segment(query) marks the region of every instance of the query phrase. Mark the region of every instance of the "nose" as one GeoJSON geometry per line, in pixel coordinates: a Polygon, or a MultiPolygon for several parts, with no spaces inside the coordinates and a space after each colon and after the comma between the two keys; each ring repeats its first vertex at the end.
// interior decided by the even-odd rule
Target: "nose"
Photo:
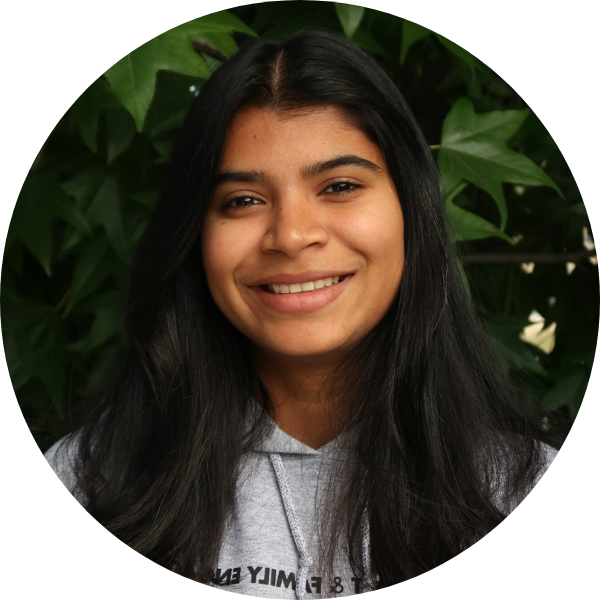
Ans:
{"type": "Polygon", "coordinates": [[[328,240],[328,231],[320,209],[301,195],[294,197],[287,197],[280,199],[273,208],[272,219],[262,241],[261,248],[265,253],[281,252],[291,257],[296,256],[306,248],[324,246],[328,240]]]}

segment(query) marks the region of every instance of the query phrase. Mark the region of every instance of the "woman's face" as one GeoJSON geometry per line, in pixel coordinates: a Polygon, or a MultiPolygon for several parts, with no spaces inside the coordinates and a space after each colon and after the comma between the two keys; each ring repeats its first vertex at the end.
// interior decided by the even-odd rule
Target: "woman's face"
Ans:
{"type": "Polygon", "coordinates": [[[330,106],[283,113],[261,108],[240,109],[230,124],[215,188],[203,230],[203,260],[211,294],[223,314],[263,352],[290,357],[326,358],[345,350],[365,336],[383,318],[399,288],[404,266],[403,216],[398,197],[379,148],[363,133],[350,124],[339,109],[330,106]]]}

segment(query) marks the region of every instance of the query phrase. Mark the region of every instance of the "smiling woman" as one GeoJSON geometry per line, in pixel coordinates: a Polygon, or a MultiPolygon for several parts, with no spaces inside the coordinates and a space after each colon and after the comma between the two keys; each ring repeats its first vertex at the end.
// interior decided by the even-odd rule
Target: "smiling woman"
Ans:
{"type": "Polygon", "coordinates": [[[350,125],[342,110],[329,106],[280,113],[267,108],[245,108],[233,119],[228,132],[211,205],[204,224],[202,249],[205,271],[211,295],[227,319],[255,345],[254,359],[268,389],[273,389],[275,376],[286,389],[298,390],[293,395],[279,394],[278,414],[287,422],[287,431],[315,448],[327,442],[331,433],[325,418],[315,427],[313,410],[309,419],[298,418],[299,394],[306,405],[313,405],[320,383],[317,379],[308,389],[304,382],[306,367],[326,372],[347,355],[348,351],[382,320],[398,291],[404,264],[403,216],[398,198],[379,147],[360,130],[350,125]],[[290,377],[290,366],[300,360],[303,366],[295,379],[290,377]]]}
{"type": "Polygon", "coordinates": [[[553,456],[550,434],[506,379],[476,319],[452,253],[435,162],[409,110],[390,78],[368,55],[341,37],[318,31],[301,31],[285,41],[250,41],[216,71],[199,94],[178,137],[166,187],[134,259],[126,318],[132,345],[121,375],[81,427],[47,454],[51,464],[91,514],[119,538],[152,560],[187,577],[249,595],[273,598],[348,595],[395,584],[429,570],[455,556],[497,526],[533,487],[553,456]]]}

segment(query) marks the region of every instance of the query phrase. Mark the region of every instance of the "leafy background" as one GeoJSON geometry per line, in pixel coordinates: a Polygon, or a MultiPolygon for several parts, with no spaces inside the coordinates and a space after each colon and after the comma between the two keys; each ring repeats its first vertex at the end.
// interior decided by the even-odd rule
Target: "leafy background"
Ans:
{"type": "Polygon", "coordinates": [[[131,256],[152,211],[175,135],[193,98],[211,72],[246,39],[259,36],[282,37],[307,25],[340,32],[377,57],[399,84],[437,158],[447,194],[446,205],[468,287],[505,367],[533,401],[542,403],[552,419],[568,428],[577,413],[590,375],[598,331],[598,277],[596,255],[589,221],[576,185],[564,159],[543,125],[509,86],[475,57],[449,40],[414,23],[380,12],[351,5],[325,2],[274,2],[245,6],[195,19],[148,41],[109,69],[76,100],[44,144],[23,186],[11,222],[4,255],[1,286],[3,338],[10,374],[21,406],[39,445],[44,450],[68,428],[70,410],[111,376],[125,349],[122,312],[131,256]]]}

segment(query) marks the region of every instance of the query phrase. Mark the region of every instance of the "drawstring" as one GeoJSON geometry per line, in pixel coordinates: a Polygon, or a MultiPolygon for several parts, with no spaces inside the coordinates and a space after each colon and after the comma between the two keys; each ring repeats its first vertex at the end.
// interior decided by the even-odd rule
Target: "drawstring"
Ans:
{"type": "Polygon", "coordinates": [[[313,564],[313,559],[310,555],[294,508],[288,483],[282,459],[280,455],[276,453],[270,453],[270,457],[274,470],[280,491],[287,519],[295,544],[299,554],[299,568],[296,575],[296,596],[298,600],[304,600],[306,589],[306,583],[308,571],[313,564]]]}
{"type": "Polygon", "coordinates": [[[364,578],[362,584],[362,593],[367,592],[375,589],[375,583],[376,579],[373,576],[371,561],[370,534],[370,526],[369,519],[365,510],[362,516],[361,523],[361,532],[362,542],[361,546],[362,552],[362,561],[364,573],[364,578]]]}
{"type": "MultiPolygon", "coordinates": [[[[306,589],[306,583],[308,572],[314,562],[313,557],[309,554],[305,539],[302,533],[296,512],[293,505],[291,494],[283,462],[280,455],[276,453],[269,453],[270,458],[276,477],[288,522],[299,556],[299,568],[296,574],[296,594],[297,600],[304,600],[306,589]]],[[[361,545],[364,576],[362,587],[362,592],[367,592],[375,589],[375,582],[377,578],[373,577],[371,561],[370,536],[370,525],[366,510],[361,518],[361,533],[362,541],[361,545]]]]}

